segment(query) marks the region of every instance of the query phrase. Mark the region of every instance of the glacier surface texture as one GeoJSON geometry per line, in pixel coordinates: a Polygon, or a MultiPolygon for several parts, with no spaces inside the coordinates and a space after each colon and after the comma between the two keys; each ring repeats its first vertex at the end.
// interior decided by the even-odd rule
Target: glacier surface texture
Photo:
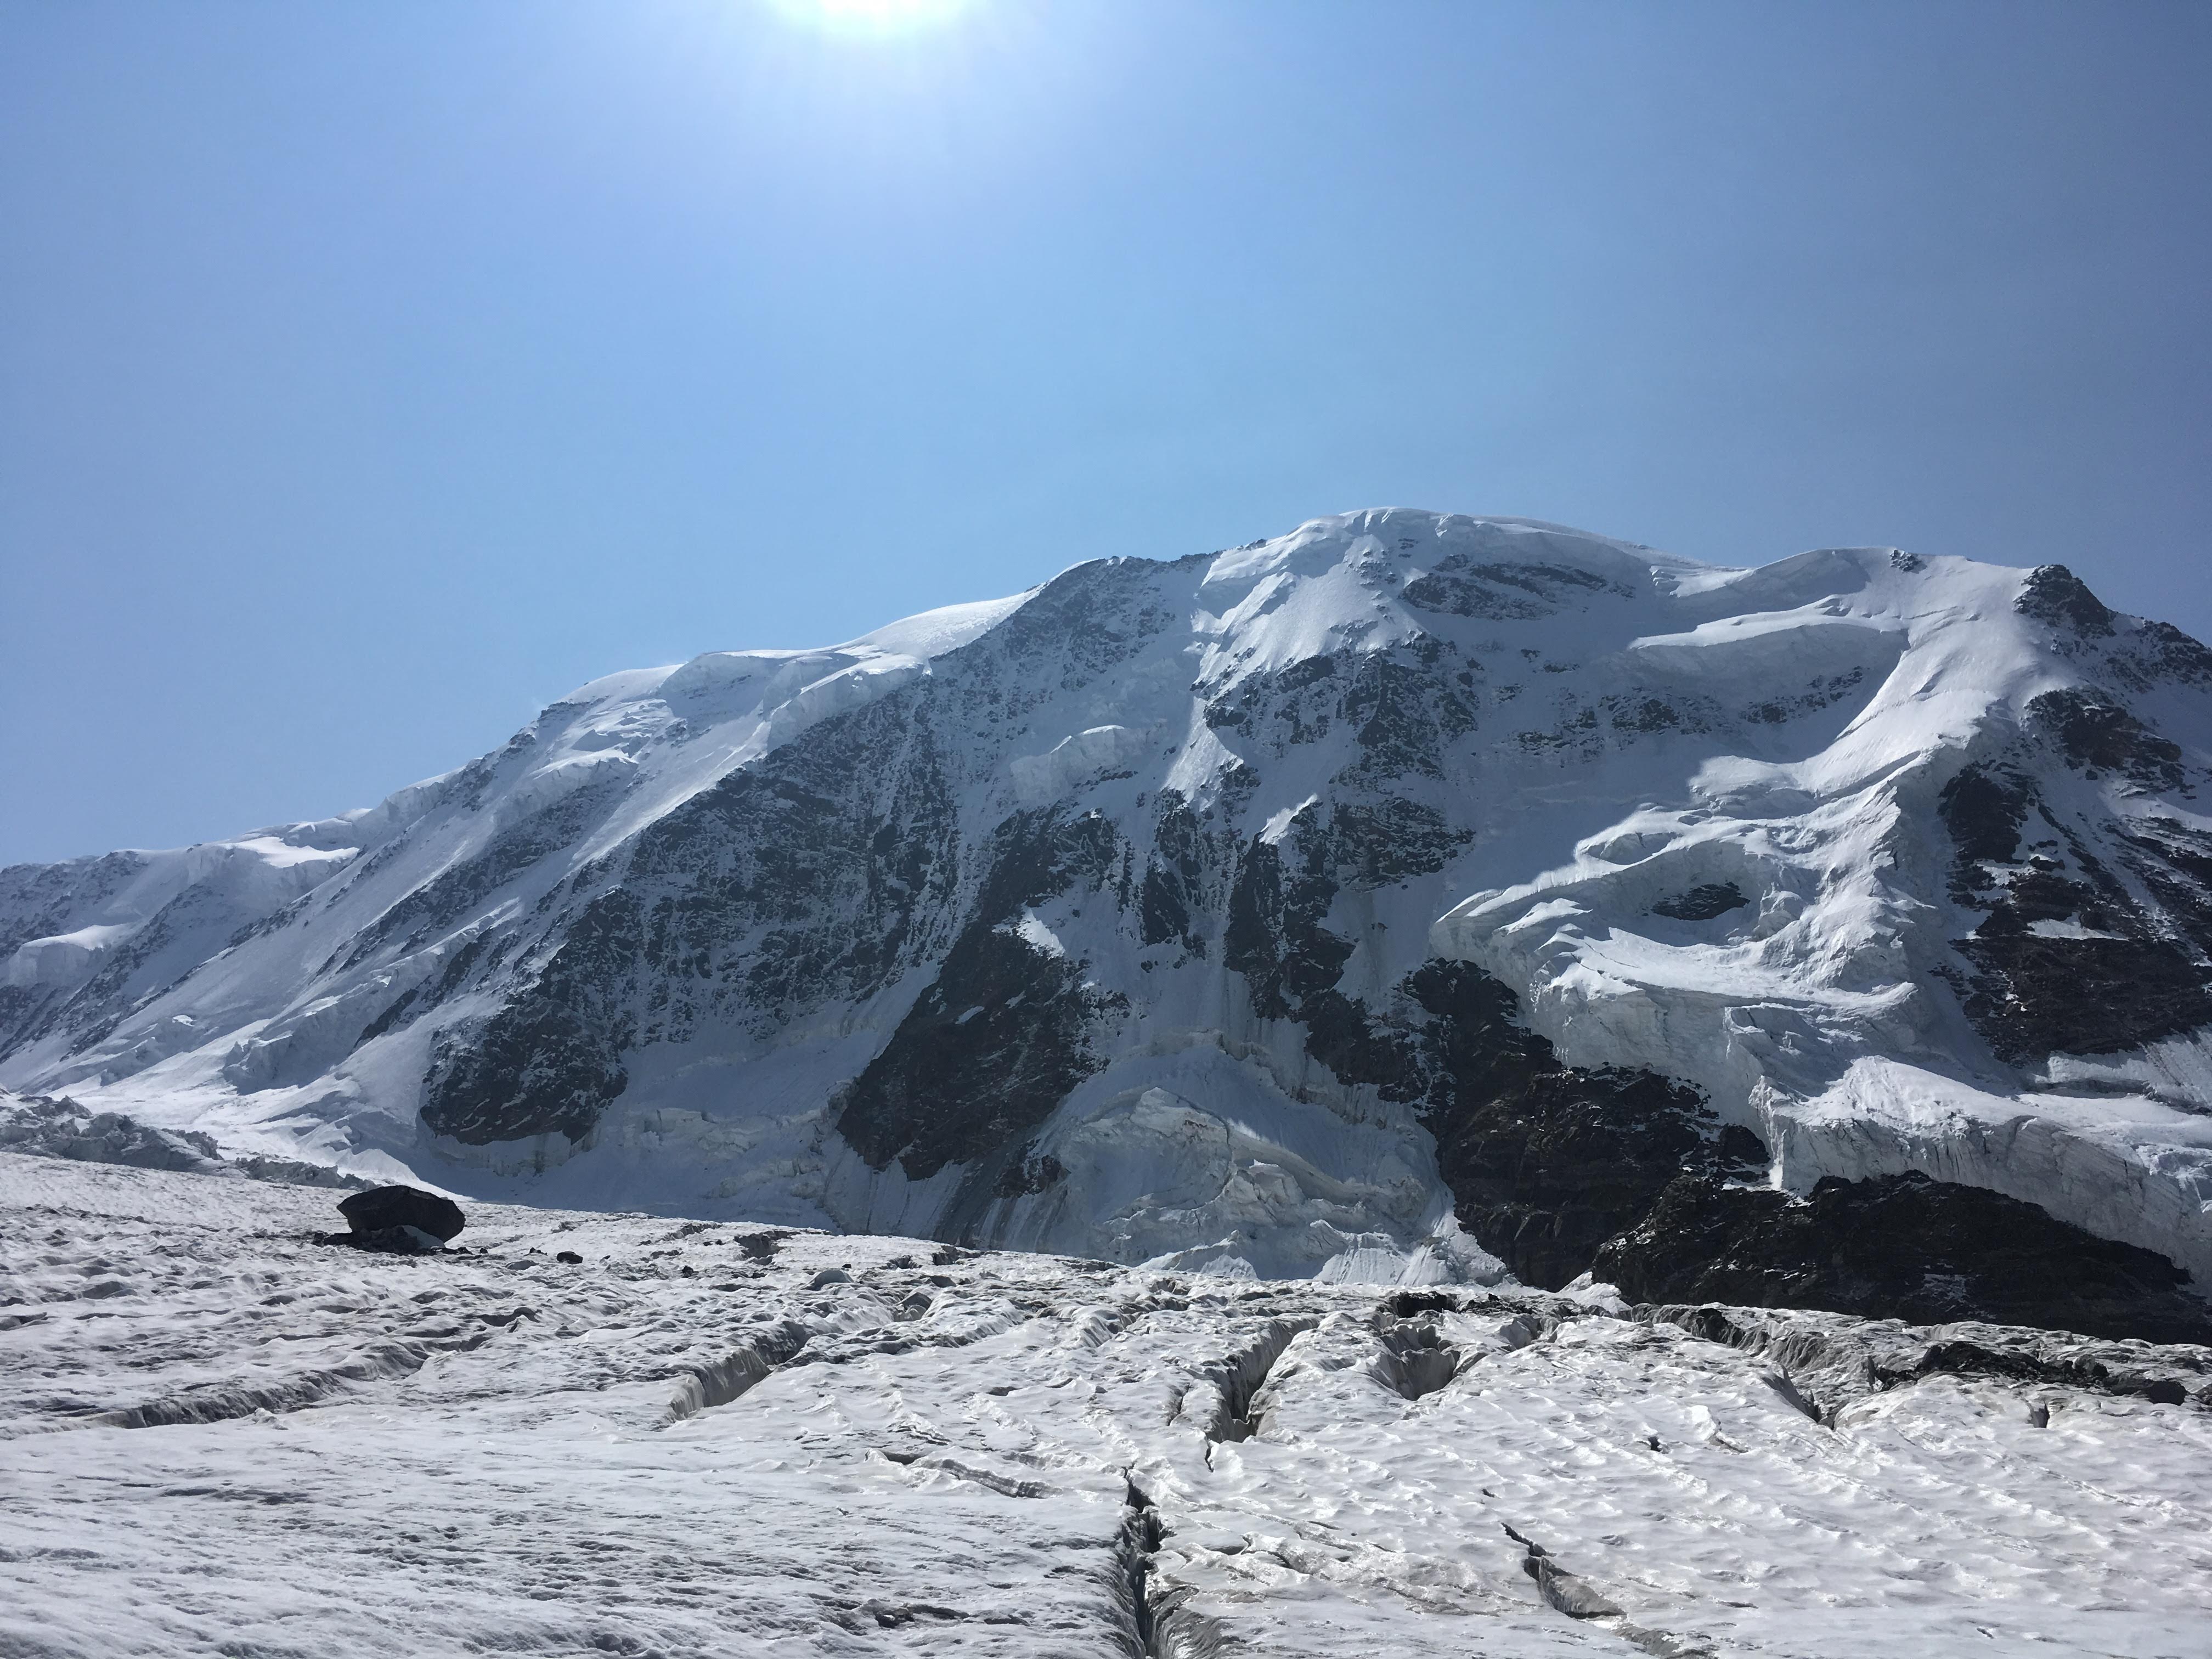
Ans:
{"type": "Polygon", "coordinates": [[[1921,1328],[1840,1315],[1625,1305],[1606,1293],[1234,1278],[753,1224],[474,1205],[461,1252],[389,1257],[314,1243],[333,1195],[258,1181],[0,1154],[0,1651],[20,1656],[546,1655],[793,1659],[953,1653],[1029,1659],[1267,1655],[1285,1659],[1757,1656],[1775,1659],[2203,1656],[2212,1586],[2212,1352],[1961,1323],[1921,1328]]]}

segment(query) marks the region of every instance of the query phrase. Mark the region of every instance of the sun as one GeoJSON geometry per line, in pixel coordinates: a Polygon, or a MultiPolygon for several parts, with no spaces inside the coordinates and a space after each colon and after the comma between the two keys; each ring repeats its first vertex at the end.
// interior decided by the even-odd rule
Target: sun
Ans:
{"type": "Polygon", "coordinates": [[[975,0],[769,0],[775,9],[793,19],[842,33],[881,35],[910,33],[945,23],[972,9],[975,0]]]}

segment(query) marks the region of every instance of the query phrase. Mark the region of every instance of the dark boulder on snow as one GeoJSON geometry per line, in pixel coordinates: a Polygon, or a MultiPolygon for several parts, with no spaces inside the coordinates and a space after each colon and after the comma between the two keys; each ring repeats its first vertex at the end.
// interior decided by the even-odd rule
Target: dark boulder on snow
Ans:
{"type": "Polygon", "coordinates": [[[417,1231],[431,1239],[430,1248],[439,1248],[462,1232],[466,1223],[461,1209],[449,1199],[406,1185],[388,1185],[356,1193],[340,1201],[338,1208],[356,1233],[378,1233],[402,1228],[417,1231]]]}

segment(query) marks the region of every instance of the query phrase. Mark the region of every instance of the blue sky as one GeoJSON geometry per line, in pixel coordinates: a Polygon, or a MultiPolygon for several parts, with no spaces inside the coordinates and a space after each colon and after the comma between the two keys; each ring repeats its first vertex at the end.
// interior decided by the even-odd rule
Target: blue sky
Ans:
{"type": "Polygon", "coordinates": [[[544,702],[598,673],[728,647],[825,644],[919,608],[1014,591],[1098,555],[1176,556],[1282,531],[1314,514],[1384,503],[1547,517],[1726,563],[1858,542],[2076,568],[2109,601],[2211,635],[2212,8],[2199,4],[1486,4],[972,1],[948,21],[884,35],[823,25],[804,0],[378,0],[378,4],[5,3],[0,26],[0,862],[186,842],[355,806],[498,744],[544,702]]]}

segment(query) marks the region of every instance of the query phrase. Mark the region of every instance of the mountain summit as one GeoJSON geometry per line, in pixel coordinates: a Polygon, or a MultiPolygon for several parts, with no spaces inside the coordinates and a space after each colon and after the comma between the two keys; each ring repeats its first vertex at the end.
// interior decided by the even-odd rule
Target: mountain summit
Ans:
{"type": "Polygon", "coordinates": [[[1263,1275],[1568,1282],[1586,1271],[1728,1297],[1976,1312],[2018,1271],[2064,1262],[2079,1328],[2130,1325],[2112,1307],[2202,1308],[2179,1286],[2212,1279],[2212,653],[2170,626],[2112,613],[2073,575],[1874,549],[1823,550],[1754,569],[1717,568],[1551,525],[1393,509],[1349,514],[1215,556],[1085,563],[1017,598],[928,612],[826,651],[726,653],[595,681],[550,707],[501,750],[364,811],[200,847],[0,871],[0,1084],[209,1135],[223,1148],[552,1204],[804,1224],[1263,1275]]]}

